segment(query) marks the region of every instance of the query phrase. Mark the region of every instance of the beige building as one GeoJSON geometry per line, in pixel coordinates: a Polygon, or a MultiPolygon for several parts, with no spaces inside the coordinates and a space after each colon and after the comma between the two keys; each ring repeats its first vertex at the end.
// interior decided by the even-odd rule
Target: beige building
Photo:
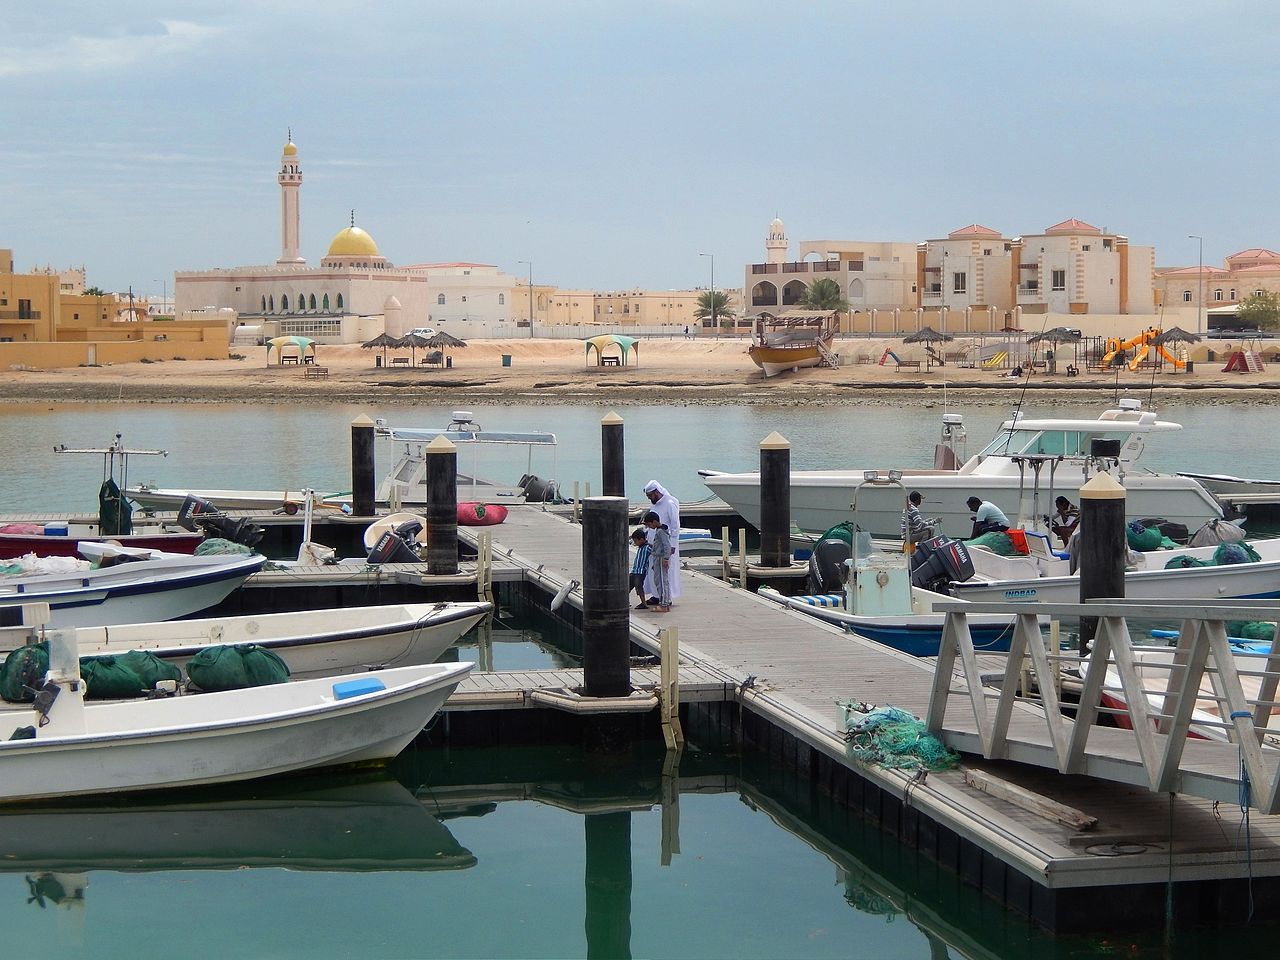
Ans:
{"type": "Polygon", "coordinates": [[[816,240],[799,243],[797,260],[787,260],[789,247],[783,222],[776,218],[771,222],[766,238],[766,262],[747,265],[744,276],[745,308],[748,317],[796,307],[813,280],[825,277],[836,282],[850,303],[852,313],[915,307],[918,290],[916,271],[916,243],[816,240]]]}
{"type": "Polygon", "coordinates": [[[918,245],[916,253],[916,270],[917,306],[936,309],[985,311],[993,307],[1002,317],[1015,306],[1012,284],[1012,241],[997,231],[979,224],[972,224],[950,232],[946,238],[926,241],[918,245]]]}
{"type": "Polygon", "coordinates": [[[1011,241],[1011,286],[1015,303],[1027,314],[1151,314],[1155,312],[1154,279],[1154,247],[1131,246],[1127,237],[1107,233],[1078,219],[1069,219],[1045,229],[1042,234],[1024,235],[1011,241]]]}
{"type": "Polygon", "coordinates": [[[1200,309],[1229,306],[1259,291],[1280,293],[1280,253],[1264,248],[1250,248],[1227,257],[1222,267],[1196,265],[1157,269],[1157,296],[1167,307],[1200,309]]]}

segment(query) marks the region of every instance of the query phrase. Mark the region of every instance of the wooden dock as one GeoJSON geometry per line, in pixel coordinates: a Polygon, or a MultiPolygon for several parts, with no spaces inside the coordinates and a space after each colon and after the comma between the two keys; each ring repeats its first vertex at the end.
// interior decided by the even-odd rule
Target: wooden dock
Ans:
{"type": "MultiPolygon", "coordinates": [[[[1280,876],[1280,816],[1252,816],[1249,864],[1237,831],[1239,811],[1200,797],[1154,793],[1126,783],[1063,774],[1041,767],[966,755],[960,769],[921,777],[875,766],[863,767],[848,757],[838,702],[852,700],[903,708],[922,718],[928,715],[935,663],[902,654],[763,600],[714,578],[684,570],[681,596],[671,613],[632,612],[632,640],[645,650],[656,651],[661,627],[679,627],[681,663],[699,667],[728,686],[745,711],[795,740],[803,755],[790,751],[798,770],[837,765],[896,801],[905,839],[960,871],[970,871],[972,881],[1014,907],[1053,927],[1081,922],[1062,919],[1062,911],[1135,910],[1139,901],[1149,910],[1163,910],[1163,883],[1194,884],[1231,878],[1280,876]],[[1093,829],[1082,830],[1054,816],[1065,806],[1097,820],[1093,829]],[[977,771],[1013,789],[981,789],[971,771],[977,771]],[[1117,888],[1102,899],[1087,893],[1097,887],[1117,888]],[[943,850],[958,844],[961,856],[943,850]]],[[[541,510],[516,508],[494,532],[494,559],[520,565],[530,581],[552,593],[582,577],[582,527],[541,510]]],[[[567,602],[580,607],[580,594],[573,592],[567,602]]],[[[957,679],[955,693],[968,694],[957,679]]]]}

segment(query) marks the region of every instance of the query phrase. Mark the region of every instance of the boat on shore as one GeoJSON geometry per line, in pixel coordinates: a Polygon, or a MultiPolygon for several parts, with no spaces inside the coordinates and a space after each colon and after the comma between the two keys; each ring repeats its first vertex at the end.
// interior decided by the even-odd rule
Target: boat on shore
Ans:
{"type": "Polygon", "coordinates": [[[748,351],[750,358],[766,377],[772,377],[786,371],[817,366],[827,361],[839,363],[832,350],[838,322],[838,314],[834,312],[797,312],[780,314],[762,313],[756,317],[753,339],[748,351]]]}
{"type": "MultiPolygon", "coordinates": [[[[0,802],[10,803],[111,793],[174,789],[263,778],[296,771],[381,762],[395,757],[418,735],[473,666],[470,662],[403,667],[374,671],[349,679],[322,678],[195,695],[83,705],[84,686],[75,672],[50,671],[50,679],[61,688],[44,715],[34,708],[4,713],[0,734],[0,802]]],[[[50,661],[56,665],[66,656],[54,650],[50,661]]]]}
{"type": "MultiPolygon", "coordinates": [[[[291,678],[338,676],[375,669],[434,663],[455,642],[494,609],[489,602],[443,602],[326,609],[296,612],[78,628],[75,633],[81,656],[121,654],[131,650],[145,651],[182,667],[203,649],[213,645],[255,645],[279,655],[289,669],[291,678]]],[[[21,628],[0,628],[0,655],[22,644],[34,631],[21,628]]]]}
{"type": "MultiPolygon", "coordinates": [[[[1149,438],[1182,430],[1180,423],[1159,420],[1137,400],[1121,400],[1117,408],[1103,411],[1097,419],[1016,417],[1004,422],[991,442],[956,469],[894,469],[908,490],[918,490],[923,494],[925,511],[938,518],[952,535],[968,535],[972,516],[965,502],[970,495],[993,503],[1013,519],[1026,509],[1030,516],[1049,513],[1056,493],[1077,500],[1076,492],[1098,469],[1111,468],[1127,490],[1127,512],[1131,518],[1163,517],[1193,529],[1224,514],[1221,503],[1197,481],[1189,477],[1145,470],[1137,465],[1149,438]],[[1103,462],[1091,455],[1093,440],[1108,440],[1117,454],[1103,462]],[[1040,504],[1023,504],[1023,499],[1033,485],[1046,496],[1040,504]],[[1031,474],[1046,467],[1045,476],[1031,474]]],[[[790,476],[791,518],[803,531],[822,532],[846,519],[855,488],[868,474],[887,474],[885,470],[841,469],[793,471],[790,476]]],[[[705,485],[751,524],[760,526],[760,473],[733,473],[702,470],[705,485]]],[[[862,509],[864,528],[875,536],[899,538],[903,505],[901,495],[887,489],[881,494],[870,492],[862,509]]]]}
{"type": "Polygon", "coordinates": [[[265,557],[254,554],[192,556],[124,550],[141,556],[128,562],[71,572],[0,576],[0,617],[6,616],[6,610],[29,604],[47,604],[50,612],[49,626],[56,628],[87,627],[170,620],[203,611],[219,603],[267,562],[265,557]]]}

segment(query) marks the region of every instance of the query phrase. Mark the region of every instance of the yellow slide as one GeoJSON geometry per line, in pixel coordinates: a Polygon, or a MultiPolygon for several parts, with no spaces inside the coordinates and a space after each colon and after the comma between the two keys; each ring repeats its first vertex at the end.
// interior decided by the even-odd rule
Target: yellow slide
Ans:
{"type": "Polygon", "coordinates": [[[1000,366],[1007,360],[1008,356],[1007,351],[1000,351],[987,360],[983,362],[983,365],[990,368],[994,368],[1000,366]]]}
{"type": "MultiPolygon", "coordinates": [[[[1130,370],[1135,372],[1153,348],[1150,342],[1161,334],[1161,329],[1152,327],[1142,331],[1137,335],[1127,340],[1122,341],[1117,338],[1111,338],[1106,341],[1106,352],[1102,359],[1102,366],[1107,367],[1116,355],[1124,353],[1131,349],[1137,349],[1137,353],[1128,364],[1130,370]]],[[[1153,347],[1162,358],[1173,364],[1176,369],[1185,368],[1185,363],[1172,356],[1160,344],[1153,347]]]]}

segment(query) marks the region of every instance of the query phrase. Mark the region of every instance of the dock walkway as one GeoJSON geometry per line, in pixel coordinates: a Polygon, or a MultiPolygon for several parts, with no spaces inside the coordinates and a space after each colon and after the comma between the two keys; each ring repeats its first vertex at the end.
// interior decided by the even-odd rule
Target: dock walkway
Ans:
{"type": "MultiPolygon", "coordinates": [[[[732,685],[742,706],[778,725],[809,746],[836,761],[1042,886],[1059,889],[1244,877],[1247,868],[1237,830],[1238,811],[1220,811],[1212,800],[1178,795],[1176,799],[1128,785],[1019,764],[989,762],[966,755],[964,767],[992,772],[1024,789],[1097,818],[1097,827],[1085,833],[1035,811],[1035,804],[1013,804],[968,785],[964,768],[917,779],[906,773],[859,765],[847,757],[837,702],[851,700],[897,706],[924,718],[928,712],[935,665],[843,632],[707,576],[683,570],[681,597],[671,613],[632,612],[632,639],[645,650],[656,651],[661,627],[679,627],[681,661],[703,668],[732,685]]],[[[514,508],[494,534],[494,560],[508,560],[524,568],[526,577],[551,592],[582,577],[582,527],[536,508],[514,508]]],[[[1280,817],[1253,816],[1250,866],[1254,877],[1280,875],[1280,817]]],[[[580,607],[580,596],[573,592],[567,601],[580,607]]],[[[475,531],[459,530],[464,537],[474,538],[475,531]]]]}

